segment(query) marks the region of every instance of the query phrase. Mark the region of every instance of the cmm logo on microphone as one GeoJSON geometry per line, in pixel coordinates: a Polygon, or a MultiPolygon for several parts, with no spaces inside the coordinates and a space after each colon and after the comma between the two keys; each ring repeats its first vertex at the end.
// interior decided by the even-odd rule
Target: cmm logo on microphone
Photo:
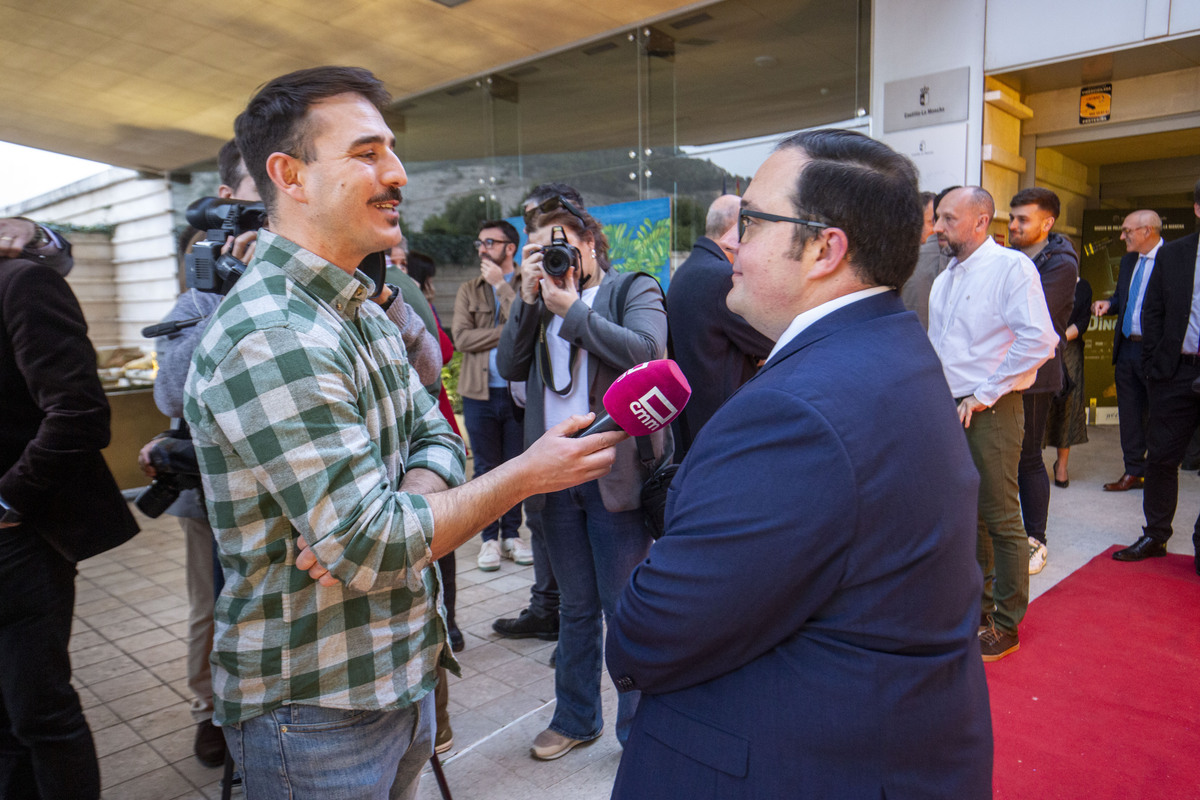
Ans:
{"type": "Polygon", "coordinates": [[[668,423],[678,414],[678,410],[663,394],[658,387],[652,387],[647,393],[631,402],[628,409],[652,432],[657,430],[668,423]]]}

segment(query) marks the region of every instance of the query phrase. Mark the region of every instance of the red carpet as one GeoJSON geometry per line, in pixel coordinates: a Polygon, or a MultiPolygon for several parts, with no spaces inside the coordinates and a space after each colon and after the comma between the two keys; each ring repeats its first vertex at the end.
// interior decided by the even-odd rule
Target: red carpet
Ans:
{"type": "Polygon", "coordinates": [[[1171,555],[1136,563],[1119,563],[1110,558],[1115,546],[1090,561],[1032,603],[1021,627],[1021,649],[1011,656],[986,666],[995,734],[995,798],[1073,799],[1132,798],[1200,798],[1200,599],[1200,581],[1191,556],[1171,555]]]}

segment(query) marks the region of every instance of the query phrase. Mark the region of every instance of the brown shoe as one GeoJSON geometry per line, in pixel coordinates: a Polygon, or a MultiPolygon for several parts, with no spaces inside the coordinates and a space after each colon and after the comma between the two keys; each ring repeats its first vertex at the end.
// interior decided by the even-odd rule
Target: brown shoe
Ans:
{"type": "Polygon", "coordinates": [[[1118,480],[1114,482],[1104,484],[1103,490],[1112,492],[1125,491],[1136,488],[1143,488],[1144,484],[1144,478],[1139,476],[1134,476],[1126,473],[1118,480]]]}
{"type": "Polygon", "coordinates": [[[983,662],[991,662],[999,660],[1019,649],[1019,639],[1017,634],[1005,632],[996,628],[993,624],[978,634],[983,662]]]}

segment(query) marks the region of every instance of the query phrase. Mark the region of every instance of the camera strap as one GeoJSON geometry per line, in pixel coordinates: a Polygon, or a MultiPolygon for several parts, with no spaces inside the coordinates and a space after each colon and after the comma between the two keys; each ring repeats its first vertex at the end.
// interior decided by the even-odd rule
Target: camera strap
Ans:
{"type": "Polygon", "coordinates": [[[543,313],[540,323],[538,340],[535,351],[540,373],[543,377],[543,384],[557,394],[564,397],[570,394],[573,386],[574,370],[578,359],[579,347],[572,343],[569,350],[569,365],[567,385],[561,389],[557,387],[554,379],[551,359],[549,355],[547,325],[553,315],[547,308],[543,313]]]}

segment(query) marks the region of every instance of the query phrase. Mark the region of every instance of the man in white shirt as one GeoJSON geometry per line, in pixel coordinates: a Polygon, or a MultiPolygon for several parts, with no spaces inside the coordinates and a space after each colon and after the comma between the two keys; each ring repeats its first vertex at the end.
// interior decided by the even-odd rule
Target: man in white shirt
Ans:
{"type": "Polygon", "coordinates": [[[1025,254],[999,246],[987,232],[995,211],[992,196],[979,187],[963,187],[946,194],[938,208],[935,230],[944,253],[954,257],[947,269],[935,280],[931,291],[929,336],[941,361],[980,478],[977,557],[984,574],[980,643],[984,661],[995,661],[1019,649],[1018,627],[1028,605],[1028,542],[1020,511],[1017,474],[1024,430],[1023,402],[1019,392],[1032,385],[1038,368],[1052,356],[1058,343],[1036,268],[1025,254]]]}

